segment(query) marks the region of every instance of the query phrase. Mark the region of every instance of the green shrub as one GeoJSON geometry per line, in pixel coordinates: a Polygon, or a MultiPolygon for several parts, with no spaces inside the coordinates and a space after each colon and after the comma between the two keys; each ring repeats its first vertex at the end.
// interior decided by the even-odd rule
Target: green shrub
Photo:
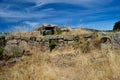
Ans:
{"type": "Polygon", "coordinates": [[[49,44],[50,50],[51,51],[55,48],[57,44],[57,40],[50,40],[49,44]]]}
{"type": "Polygon", "coordinates": [[[0,54],[4,53],[3,52],[3,48],[0,48],[0,54]]]}
{"type": "Polygon", "coordinates": [[[62,32],[60,29],[56,29],[55,35],[56,34],[58,35],[63,33],[62,32]]]}

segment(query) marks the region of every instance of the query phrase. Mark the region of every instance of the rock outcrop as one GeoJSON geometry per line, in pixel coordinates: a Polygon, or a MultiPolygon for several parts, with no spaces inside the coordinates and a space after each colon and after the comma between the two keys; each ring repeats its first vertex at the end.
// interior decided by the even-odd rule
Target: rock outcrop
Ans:
{"type": "Polygon", "coordinates": [[[116,49],[120,49],[120,32],[116,32],[118,33],[114,33],[112,37],[113,48],[114,47],[116,49]]]}
{"type": "Polygon", "coordinates": [[[23,55],[24,51],[22,48],[22,47],[15,45],[6,45],[4,49],[3,54],[4,56],[13,57],[21,57],[23,55]]]}

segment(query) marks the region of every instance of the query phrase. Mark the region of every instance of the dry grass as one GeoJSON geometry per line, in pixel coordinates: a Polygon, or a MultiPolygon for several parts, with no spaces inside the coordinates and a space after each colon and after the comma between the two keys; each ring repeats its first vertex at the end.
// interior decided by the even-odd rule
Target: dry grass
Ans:
{"type": "Polygon", "coordinates": [[[34,31],[32,32],[14,32],[8,35],[17,36],[25,36],[29,37],[34,36],[43,37],[42,34],[41,36],[39,31],[34,31]]]}
{"type": "MultiPolygon", "coordinates": [[[[71,61],[75,62],[76,65],[74,66],[63,67],[59,67],[50,61],[50,60],[53,56],[57,55],[58,51],[54,51],[50,53],[45,52],[45,53],[40,52],[38,48],[32,48],[32,50],[30,50],[34,52],[35,53],[31,56],[23,56],[22,59],[24,61],[18,62],[14,65],[4,66],[6,67],[1,68],[0,76],[0,80],[120,80],[120,56],[119,54],[114,52],[114,51],[109,50],[108,53],[106,53],[99,51],[99,52],[94,50],[90,53],[86,54],[81,53],[80,55],[72,58],[73,59],[68,60],[66,59],[67,61],[71,61]]],[[[71,49],[70,53],[72,51],[71,49]]],[[[68,50],[67,52],[69,52],[68,50]]]]}
{"type": "Polygon", "coordinates": [[[64,34],[67,35],[65,34],[71,35],[75,35],[88,34],[93,32],[91,31],[90,31],[80,28],[74,28],[76,29],[72,29],[68,32],[64,32],[63,34],[64,34]]]}
{"type": "MultiPolygon", "coordinates": [[[[119,51],[108,49],[102,49],[102,50],[94,48],[89,52],[86,54],[81,52],[81,50],[77,50],[81,53],[79,55],[69,58],[60,58],[57,62],[58,64],[63,61],[64,62],[71,62],[75,64],[71,66],[58,66],[53,60],[52,62],[52,58],[61,53],[73,53],[78,49],[75,49],[71,46],[67,46],[62,49],[63,50],[58,50],[56,49],[51,52],[47,51],[46,52],[42,52],[40,48],[33,47],[26,45],[24,42],[20,45],[25,44],[22,46],[26,49],[32,50],[30,51],[35,54],[31,55],[33,56],[23,56],[21,62],[17,62],[16,64],[2,67],[1,69],[0,67],[0,80],[120,80],[120,51],[118,50],[119,51]]],[[[80,29],[74,29],[74,34],[90,33],[88,32],[90,31],[84,31],[80,29]]],[[[72,30],[69,34],[71,33],[72,35],[72,30]]]]}

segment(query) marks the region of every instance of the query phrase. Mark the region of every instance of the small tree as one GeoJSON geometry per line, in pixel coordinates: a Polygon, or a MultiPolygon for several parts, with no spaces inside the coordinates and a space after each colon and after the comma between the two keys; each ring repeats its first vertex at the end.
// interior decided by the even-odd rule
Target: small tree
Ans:
{"type": "Polygon", "coordinates": [[[117,22],[116,22],[113,28],[113,31],[119,31],[120,29],[120,21],[119,21],[117,22]]]}

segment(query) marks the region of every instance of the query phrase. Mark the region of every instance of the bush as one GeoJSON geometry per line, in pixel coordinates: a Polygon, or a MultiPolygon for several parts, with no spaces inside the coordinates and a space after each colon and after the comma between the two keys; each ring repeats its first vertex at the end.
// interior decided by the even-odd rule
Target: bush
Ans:
{"type": "Polygon", "coordinates": [[[57,44],[57,40],[51,40],[49,44],[50,50],[51,51],[55,48],[57,44]]]}
{"type": "Polygon", "coordinates": [[[3,52],[3,48],[0,48],[0,54],[4,53],[3,52]]]}
{"type": "Polygon", "coordinates": [[[116,22],[113,28],[113,31],[120,31],[120,21],[116,22]]]}
{"type": "Polygon", "coordinates": [[[56,34],[58,35],[63,33],[62,32],[60,29],[56,29],[55,35],[56,34]]]}
{"type": "Polygon", "coordinates": [[[4,49],[0,47],[0,59],[2,56],[3,50],[4,49]]]}

